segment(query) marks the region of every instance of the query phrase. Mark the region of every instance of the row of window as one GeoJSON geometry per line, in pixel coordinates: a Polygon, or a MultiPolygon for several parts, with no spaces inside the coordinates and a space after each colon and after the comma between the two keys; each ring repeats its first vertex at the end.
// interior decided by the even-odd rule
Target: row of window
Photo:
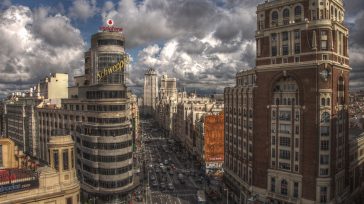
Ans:
{"type": "Polygon", "coordinates": [[[129,147],[132,145],[132,140],[127,141],[118,143],[94,143],[86,141],[83,140],[82,143],[83,146],[89,148],[94,149],[98,149],[103,150],[101,149],[108,150],[121,149],[129,147]]]}
{"type": "Polygon", "coordinates": [[[100,118],[92,117],[88,117],[87,120],[89,122],[95,123],[108,124],[122,123],[126,121],[126,118],[125,117],[111,118],[100,118]]]}
{"type": "Polygon", "coordinates": [[[116,129],[108,130],[97,128],[82,128],[84,129],[80,129],[76,130],[82,133],[90,136],[118,136],[125,135],[129,133],[131,129],[130,128],[126,128],[116,129]]]}
{"type": "Polygon", "coordinates": [[[132,153],[129,153],[121,155],[111,156],[93,155],[89,154],[84,152],[83,154],[83,158],[91,161],[98,162],[119,162],[127,160],[132,158],[132,153]]]}
{"type": "Polygon", "coordinates": [[[112,39],[101,39],[97,41],[98,46],[112,45],[123,46],[124,46],[124,41],[120,40],[112,39]]]}
{"type": "Polygon", "coordinates": [[[84,176],[83,181],[84,179],[84,182],[90,185],[95,187],[108,188],[118,188],[123,187],[131,183],[132,183],[132,177],[129,177],[129,178],[117,181],[109,181],[95,180],[91,178],[84,176]]]}
{"type": "Polygon", "coordinates": [[[128,165],[120,168],[113,168],[109,169],[99,168],[94,168],[87,165],[83,164],[83,170],[84,170],[93,174],[110,175],[117,175],[125,173],[131,170],[132,170],[132,165],[128,165]]]}
{"type": "Polygon", "coordinates": [[[126,94],[125,95],[125,91],[87,91],[86,96],[87,99],[102,99],[119,98],[125,98],[126,94]]]}
{"type": "Polygon", "coordinates": [[[126,109],[126,105],[87,105],[88,112],[89,111],[124,111],[126,109]]]}

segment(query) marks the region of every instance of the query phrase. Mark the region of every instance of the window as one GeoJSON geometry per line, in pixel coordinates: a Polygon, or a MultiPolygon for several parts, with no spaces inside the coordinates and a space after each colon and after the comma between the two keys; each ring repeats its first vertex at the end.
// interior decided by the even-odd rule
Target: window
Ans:
{"type": "Polygon", "coordinates": [[[321,136],[329,136],[330,130],[329,132],[329,127],[327,126],[321,126],[320,128],[321,136]]]}
{"type": "Polygon", "coordinates": [[[329,150],[329,141],[327,140],[322,140],[321,143],[320,148],[321,146],[321,150],[329,150]]]}
{"type": "Polygon", "coordinates": [[[312,20],[316,20],[316,10],[312,10],[311,13],[311,18],[312,20]]]}
{"type": "Polygon", "coordinates": [[[296,30],[294,31],[295,39],[296,40],[300,40],[300,33],[301,35],[300,30],[296,30]]]}
{"type": "Polygon", "coordinates": [[[288,47],[288,45],[282,45],[283,54],[282,52],[283,55],[288,55],[288,50],[289,52],[288,47]]]}
{"type": "Polygon", "coordinates": [[[57,170],[59,170],[59,154],[58,150],[53,150],[53,154],[54,164],[54,168],[57,170]]]}
{"type": "Polygon", "coordinates": [[[290,147],[290,141],[291,141],[289,137],[281,137],[279,138],[280,142],[280,145],[283,146],[290,147]]]}
{"type": "MultiPolygon", "coordinates": [[[[325,40],[321,40],[321,50],[327,50],[327,41],[325,40]]],[[[327,54],[326,56],[326,61],[327,59],[327,54]]]]}
{"type": "Polygon", "coordinates": [[[66,197],[66,204],[73,204],[72,197],[68,197],[67,199],[66,197]]]}
{"type": "Polygon", "coordinates": [[[300,57],[296,57],[294,58],[296,63],[300,62],[300,57]]]}
{"type": "Polygon", "coordinates": [[[282,32],[282,41],[288,41],[288,32],[282,32]]]}
{"type": "Polygon", "coordinates": [[[294,10],[296,18],[297,16],[301,16],[302,10],[301,6],[296,6],[294,10]]]}
{"type": "Polygon", "coordinates": [[[280,150],[280,156],[279,154],[280,158],[281,159],[290,159],[290,151],[286,150],[280,150]]]}
{"type": "Polygon", "coordinates": [[[109,45],[114,45],[123,46],[124,44],[124,42],[120,40],[112,39],[103,39],[96,41],[98,42],[98,46],[109,45]]]}
{"type": "Polygon", "coordinates": [[[272,112],[272,119],[275,120],[276,118],[276,111],[274,109],[272,112]]]}
{"type": "Polygon", "coordinates": [[[271,192],[275,192],[275,178],[271,178],[271,192]]]}
{"type": "Polygon", "coordinates": [[[295,161],[299,161],[299,153],[297,152],[295,152],[295,161]]]}
{"type": "Polygon", "coordinates": [[[283,10],[283,18],[289,18],[290,14],[289,9],[287,8],[283,10]]]}
{"type": "Polygon", "coordinates": [[[283,170],[290,170],[290,164],[289,163],[279,162],[279,168],[283,170]]]}
{"type": "Polygon", "coordinates": [[[272,158],[275,158],[275,154],[276,152],[274,148],[272,148],[272,155],[271,153],[272,158]]]}
{"type": "Polygon", "coordinates": [[[300,44],[301,43],[295,43],[295,54],[300,54],[301,49],[300,44]]]}
{"type": "Polygon", "coordinates": [[[325,165],[329,164],[329,155],[320,155],[320,164],[325,165]]]}
{"type": "Polygon", "coordinates": [[[291,125],[287,124],[280,124],[279,129],[280,127],[280,132],[283,133],[287,133],[287,134],[291,133],[291,125]]]}
{"type": "Polygon", "coordinates": [[[327,187],[320,187],[320,203],[326,203],[327,201],[327,187]]]}
{"type": "Polygon", "coordinates": [[[290,14],[289,9],[287,9],[287,8],[283,10],[283,16],[284,20],[283,18],[283,23],[284,25],[288,25],[289,23],[289,18],[290,14]]]}
{"type": "Polygon", "coordinates": [[[279,12],[275,11],[273,13],[272,11],[271,18],[271,22],[272,26],[277,26],[278,17],[278,13],[279,12]]]}
{"type": "Polygon", "coordinates": [[[330,121],[330,114],[327,112],[323,112],[321,116],[321,122],[324,123],[329,123],[330,121]]]}
{"type": "Polygon", "coordinates": [[[275,136],[272,136],[272,141],[271,142],[272,144],[270,145],[275,145],[276,141],[275,143],[276,139],[275,141],[275,136]]]}
{"type": "Polygon", "coordinates": [[[2,152],[2,146],[0,143],[0,167],[3,167],[3,163],[2,152]]]}
{"type": "Polygon", "coordinates": [[[69,163],[68,150],[66,149],[62,151],[63,159],[63,170],[69,170],[69,163]]]}
{"type": "Polygon", "coordinates": [[[291,111],[280,111],[279,114],[279,118],[280,120],[289,121],[291,120],[291,111]]]}
{"type": "Polygon", "coordinates": [[[293,197],[298,198],[299,190],[299,186],[298,182],[294,182],[293,195],[293,197]]]}
{"type": "Polygon", "coordinates": [[[327,168],[320,168],[320,176],[328,176],[329,174],[329,169],[327,168]]]}
{"type": "Polygon", "coordinates": [[[288,184],[286,180],[282,180],[281,183],[281,194],[283,195],[287,195],[288,193],[288,189],[287,191],[288,187],[288,184]]]}
{"type": "Polygon", "coordinates": [[[298,148],[299,146],[299,138],[295,138],[295,148],[298,148]]]}
{"type": "Polygon", "coordinates": [[[326,105],[329,106],[330,106],[330,98],[327,98],[326,101],[326,105]]]}
{"type": "Polygon", "coordinates": [[[74,168],[74,151],[72,147],[71,152],[71,167],[74,168]]]}
{"type": "Polygon", "coordinates": [[[272,55],[273,56],[277,56],[277,47],[276,46],[272,46],[272,51],[271,49],[272,55]]]}

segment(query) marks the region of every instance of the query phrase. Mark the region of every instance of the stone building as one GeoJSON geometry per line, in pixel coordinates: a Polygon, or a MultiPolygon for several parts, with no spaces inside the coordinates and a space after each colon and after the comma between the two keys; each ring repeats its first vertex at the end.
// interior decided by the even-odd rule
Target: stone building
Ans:
{"type": "Polygon", "coordinates": [[[256,68],[238,73],[236,77],[236,87],[225,88],[225,161],[224,166],[226,182],[233,192],[235,200],[244,203],[248,201],[278,203],[343,203],[348,197],[350,191],[349,184],[349,170],[348,105],[349,100],[348,95],[349,75],[350,71],[348,53],[348,30],[343,23],[345,10],[341,0],[294,0],[271,0],[257,6],[256,56],[256,68]]]}
{"type": "Polygon", "coordinates": [[[38,160],[35,165],[24,165],[23,158],[20,153],[20,151],[12,140],[8,138],[0,138],[0,204],[13,204],[11,203],[23,204],[27,203],[34,204],[75,204],[80,203],[80,185],[77,179],[75,167],[74,143],[70,135],[58,135],[50,138],[49,145],[49,152],[51,161],[49,166],[40,164],[38,160]]]}

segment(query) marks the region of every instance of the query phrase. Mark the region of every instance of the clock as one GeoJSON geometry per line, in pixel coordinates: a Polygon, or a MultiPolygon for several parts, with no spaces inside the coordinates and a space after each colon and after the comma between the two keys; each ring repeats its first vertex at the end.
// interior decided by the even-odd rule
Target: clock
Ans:
{"type": "Polygon", "coordinates": [[[322,79],[325,81],[327,80],[331,73],[330,72],[328,69],[323,69],[320,73],[322,79]]]}

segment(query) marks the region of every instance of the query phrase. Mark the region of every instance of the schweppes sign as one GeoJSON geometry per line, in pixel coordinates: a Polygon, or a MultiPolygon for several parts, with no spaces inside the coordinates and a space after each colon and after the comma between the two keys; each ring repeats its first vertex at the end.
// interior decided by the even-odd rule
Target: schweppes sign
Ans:
{"type": "Polygon", "coordinates": [[[117,63],[98,72],[96,76],[98,80],[100,80],[108,76],[113,73],[121,70],[125,68],[125,67],[130,61],[129,62],[129,57],[126,55],[125,54],[122,60],[121,60],[117,63]]]}

